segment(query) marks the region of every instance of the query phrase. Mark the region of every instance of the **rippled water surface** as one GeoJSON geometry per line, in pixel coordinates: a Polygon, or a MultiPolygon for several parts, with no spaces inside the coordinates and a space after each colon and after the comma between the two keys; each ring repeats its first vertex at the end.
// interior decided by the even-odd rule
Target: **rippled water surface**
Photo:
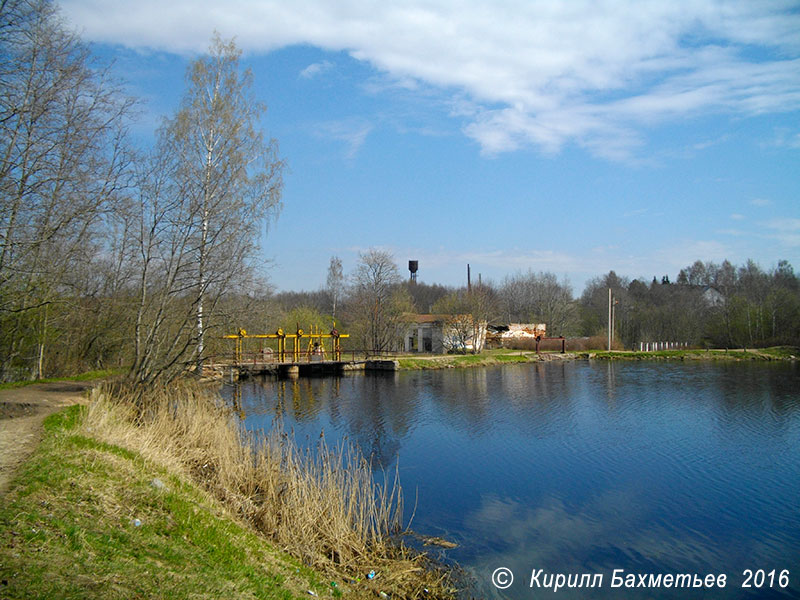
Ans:
{"type": "Polygon", "coordinates": [[[409,518],[416,502],[413,529],[429,535],[443,536],[460,544],[445,555],[470,570],[476,582],[475,597],[534,598],[553,593],[529,587],[532,570],[543,569],[543,573],[603,573],[603,588],[591,590],[560,590],[556,597],[675,598],[723,598],[800,597],[800,368],[790,364],[710,364],[556,362],[482,369],[352,375],[340,378],[245,381],[239,391],[249,430],[268,429],[278,415],[300,444],[313,444],[323,431],[328,443],[347,438],[389,471],[398,462],[409,518]],[[726,573],[728,582],[725,590],[610,589],[613,569],[624,569],[626,573],[726,573]],[[790,570],[789,587],[768,589],[741,589],[744,569],[790,570]],[[516,581],[501,594],[491,585],[491,575],[498,566],[512,570],[516,581]]]}

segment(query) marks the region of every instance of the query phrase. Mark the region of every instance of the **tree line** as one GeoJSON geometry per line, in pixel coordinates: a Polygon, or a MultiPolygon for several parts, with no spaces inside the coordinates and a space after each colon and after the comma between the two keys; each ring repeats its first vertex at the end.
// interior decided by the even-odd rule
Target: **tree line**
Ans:
{"type": "Polygon", "coordinates": [[[4,381],[95,368],[124,367],[132,384],[147,385],[177,376],[191,363],[202,366],[209,334],[246,307],[246,297],[266,285],[256,266],[260,229],[280,208],[283,165],[274,140],[267,140],[257,124],[265,109],[252,95],[252,74],[239,66],[240,53],[233,43],[214,36],[208,54],[193,61],[186,73],[186,89],[176,112],[161,123],[151,148],[135,147],[128,133],[138,105],[106,66],[96,64],[88,46],[65,27],[52,0],[5,0],[0,3],[0,323],[0,375],[4,381]]]}
{"type": "Polygon", "coordinates": [[[729,348],[800,344],[800,282],[789,262],[781,259],[772,270],[765,270],[751,260],[738,267],[725,260],[721,264],[699,261],[680,270],[674,283],[666,276],[649,280],[619,276],[613,271],[589,280],[582,294],[576,298],[568,281],[548,272],[527,271],[509,275],[499,282],[484,282],[464,288],[411,282],[402,278],[392,256],[384,250],[372,249],[360,255],[358,264],[347,281],[341,273],[341,261],[333,256],[326,287],[314,292],[286,292],[272,296],[273,311],[289,323],[331,323],[334,305],[341,325],[353,331],[354,342],[360,350],[402,350],[402,338],[407,326],[407,316],[412,313],[451,315],[453,328],[459,329],[459,317],[469,315],[468,323],[485,322],[491,324],[546,323],[548,335],[581,338],[598,349],[607,346],[610,289],[614,323],[612,348],[638,349],[640,342],[673,342],[698,347],[729,348]]]}
{"type": "Polygon", "coordinates": [[[242,327],[259,333],[295,326],[348,331],[352,347],[371,351],[398,350],[410,313],[471,315],[474,321],[547,323],[549,334],[573,337],[603,336],[607,329],[608,288],[614,299],[615,345],[629,348],[640,341],[662,340],[723,347],[800,343],[800,285],[791,265],[784,260],[767,272],[751,261],[739,266],[698,261],[679,272],[675,282],[624,278],[612,272],[591,281],[577,299],[569,283],[551,273],[528,271],[462,288],[405,281],[391,253],[375,248],[362,253],[353,272],[345,274],[340,259],[332,256],[325,285],[317,291],[273,293],[258,261],[262,229],[280,212],[284,164],[276,144],[258,126],[266,108],[253,96],[253,75],[240,66],[240,52],[232,42],[213,36],[208,53],[189,64],[181,104],[156,130],[151,148],[134,145],[128,132],[140,106],[106,65],[98,63],[85,43],[64,25],[52,0],[2,0],[0,6],[0,380],[11,381],[110,368],[122,368],[131,383],[146,386],[172,378],[231,348],[221,336],[242,327]]]}

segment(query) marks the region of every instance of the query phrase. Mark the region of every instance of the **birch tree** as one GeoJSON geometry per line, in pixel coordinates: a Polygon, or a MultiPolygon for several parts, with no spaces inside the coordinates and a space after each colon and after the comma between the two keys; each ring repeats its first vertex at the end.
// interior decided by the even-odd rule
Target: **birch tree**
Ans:
{"type": "Polygon", "coordinates": [[[326,288],[331,300],[332,308],[332,318],[336,320],[336,308],[343,293],[344,283],[343,269],[341,259],[337,256],[332,256],[330,262],[327,275],[326,288]]]}
{"type": "Polygon", "coordinates": [[[219,299],[254,266],[262,227],[280,208],[283,161],[278,157],[276,140],[266,140],[258,124],[266,108],[252,96],[252,72],[240,69],[240,53],[233,41],[224,42],[217,33],[213,39],[208,54],[194,61],[187,71],[187,88],[176,116],[164,122],[160,137],[162,149],[173,162],[171,168],[180,204],[180,226],[186,234],[193,282],[190,298],[194,316],[194,356],[199,374],[204,360],[206,332],[219,299]]]}

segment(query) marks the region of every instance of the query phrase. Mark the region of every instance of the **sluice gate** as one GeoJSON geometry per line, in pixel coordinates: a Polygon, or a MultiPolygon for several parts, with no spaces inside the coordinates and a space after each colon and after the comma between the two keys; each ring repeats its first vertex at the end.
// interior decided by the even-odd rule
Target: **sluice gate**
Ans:
{"type": "Polygon", "coordinates": [[[318,328],[312,327],[309,333],[298,327],[293,333],[288,333],[281,328],[274,333],[266,334],[251,334],[241,327],[236,334],[222,336],[226,339],[233,339],[235,344],[232,363],[230,363],[232,377],[234,368],[240,377],[261,374],[272,374],[282,376],[315,375],[335,374],[363,368],[365,361],[348,360],[342,356],[341,340],[350,336],[339,332],[335,327],[330,332],[324,333],[318,328]],[[248,339],[259,340],[259,349],[245,352],[245,344],[248,339]],[[265,346],[264,341],[273,341],[271,345],[265,346]]]}

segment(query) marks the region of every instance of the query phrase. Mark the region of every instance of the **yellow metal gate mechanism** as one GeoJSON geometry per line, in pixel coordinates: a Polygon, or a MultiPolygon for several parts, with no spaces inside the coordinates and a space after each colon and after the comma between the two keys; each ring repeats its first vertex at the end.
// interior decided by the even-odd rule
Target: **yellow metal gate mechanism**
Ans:
{"type": "Polygon", "coordinates": [[[328,333],[322,333],[319,328],[312,327],[310,334],[298,327],[295,333],[285,333],[281,327],[273,334],[248,334],[245,329],[240,328],[236,334],[223,336],[224,339],[235,339],[235,361],[241,364],[243,356],[243,344],[245,339],[262,339],[278,340],[278,362],[300,362],[301,356],[309,360],[314,356],[320,356],[322,361],[326,359],[325,340],[331,340],[331,352],[329,360],[341,361],[341,352],[340,339],[349,337],[349,334],[342,334],[337,331],[335,327],[328,333]],[[302,351],[303,341],[308,340],[306,350],[302,351]],[[287,351],[287,340],[291,340],[291,350],[287,351]]]}

